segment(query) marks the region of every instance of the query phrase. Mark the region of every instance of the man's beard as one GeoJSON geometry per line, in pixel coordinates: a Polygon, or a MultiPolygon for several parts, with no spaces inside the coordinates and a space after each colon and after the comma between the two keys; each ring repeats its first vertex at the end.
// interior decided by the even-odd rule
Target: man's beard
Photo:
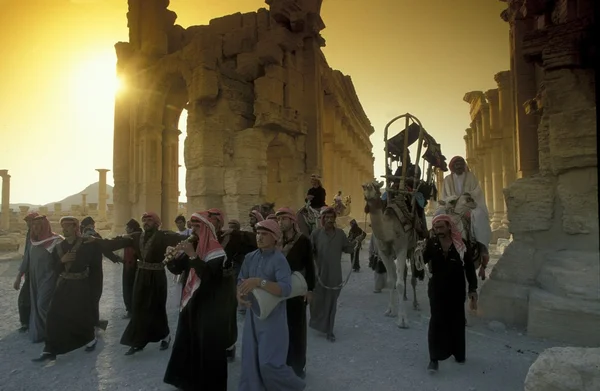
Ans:
{"type": "Polygon", "coordinates": [[[448,236],[444,233],[443,233],[439,232],[441,233],[436,233],[436,236],[439,238],[445,238],[448,236]]]}

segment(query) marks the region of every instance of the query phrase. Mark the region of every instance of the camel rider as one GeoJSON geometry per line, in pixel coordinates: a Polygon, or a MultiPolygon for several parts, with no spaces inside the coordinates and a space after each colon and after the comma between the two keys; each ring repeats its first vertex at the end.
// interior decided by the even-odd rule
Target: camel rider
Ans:
{"type": "MultiPolygon", "coordinates": [[[[415,207],[416,215],[418,218],[415,227],[420,239],[426,239],[428,235],[428,231],[424,209],[428,203],[426,198],[420,190],[413,193],[415,200],[415,207]]],[[[405,190],[412,193],[416,189],[418,189],[421,182],[421,171],[420,167],[413,164],[409,161],[407,165],[405,184],[405,190]],[[416,177],[416,183],[415,180],[415,175],[416,177]]],[[[392,184],[392,189],[398,189],[400,185],[400,179],[395,179],[392,184]]],[[[400,177],[402,174],[402,168],[400,165],[393,176],[400,177]]],[[[406,203],[410,210],[412,201],[410,197],[406,197],[406,203]]],[[[387,191],[382,197],[383,201],[387,201],[387,191]]]]}
{"type": "Polygon", "coordinates": [[[311,177],[311,188],[307,192],[305,202],[308,202],[313,209],[319,210],[322,208],[327,206],[326,201],[326,192],[322,185],[321,179],[318,175],[314,174],[311,177]]]}

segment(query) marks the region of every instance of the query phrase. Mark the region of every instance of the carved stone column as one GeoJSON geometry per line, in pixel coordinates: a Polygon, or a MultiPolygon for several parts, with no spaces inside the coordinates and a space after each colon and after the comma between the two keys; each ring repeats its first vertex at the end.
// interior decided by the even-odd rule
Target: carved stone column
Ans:
{"type": "Polygon", "coordinates": [[[335,158],[334,159],[334,178],[333,182],[335,187],[329,191],[331,191],[336,194],[341,190],[344,194],[342,174],[343,170],[342,157],[342,152],[343,145],[336,143],[334,145],[335,152],[334,153],[335,158]]]}
{"type": "MultiPolygon", "coordinates": [[[[496,74],[494,78],[498,86],[499,96],[499,123],[502,134],[502,147],[503,163],[502,178],[503,188],[508,188],[516,179],[516,174],[514,148],[515,119],[514,110],[514,102],[511,75],[511,71],[504,71],[496,74]]],[[[501,220],[503,228],[508,228],[507,212],[505,207],[505,212],[501,220]]]]}
{"type": "Polygon", "coordinates": [[[163,129],[162,154],[162,180],[161,217],[163,224],[166,228],[173,228],[175,218],[177,215],[177,211],[179,188],[178,189],[179,165],[179,136],[182,132],[177,129],[163,129]]]}
{"type": "Polygon", "coordinates": [[[492,147],[490,135],[490,123],[489,106],[486,102],[481,108],[480,116],[477,123],[481,130],[483,154],[485,170],[484,180],[482,184],[490,220],[492,219],[494,211],[493,192],[493,181],[492,177],[493,175],[494,163],[492,159],[492,147]]]}
{"type": "Polygon", "coordinates": [[[503,193],[503,189],[502,174],[503,170],[502,139],[502,134],[500,125],[499,102],[499,93],[497,89],[487,90],[485,95],[489,104],[490,120],[490,133],[489,133],[491,149],[492,192],[491,196],[494,208],[491,212],[491,226],[492,230],[496,230],[500,228],[502,219],[505,213],[505,207],[503,193]]]}
{"type": "Polygon", "coordinates": [[[136,204],[137,206],[136,215],[140,216],[145,212],[149,211],[157,213],[160,217],[162,214],[162,162],[163,158],[162,139],[163,125],[145,124],[139,128],[141,172],[141,182],[139,188],[139,197],[136,204]]]}
{"type": "Polygon", "coordinates": [[[10,180],[11,176],[8,174],[8,170],[0,170],[0,177],[2,177],[2,194],[1,203],[2,201],[1,210],[2,216],[0,222],[0,229],[3,230],[8,231],[10,227],[10,180]]]}
{"type": "Polygon", "coordinates": [[[524,19],[521,13],[520,2],[512,2],[507,11],[502,14],[504,20],[510,22],[511,68],[516,119],[516,139],[515,148],[517,174],[519,178],[528,177],[538,172],[539,168],[538,145],[538,137],[537,130],[539,122],[539,114],[527,114],[525,110],[525,103],[537,96],[536,73],[535,65],[526,61],[523,48],[523,39],[526,33],[534,29],[535,19],[524,19]]]}
{"type": "Polygon", "coordinates": [[[83,215],[87,214],[87,194],[85,193],[81,193],[81,204],[80,208],[81,212],[83,215]]]}
{"type": "Polygon", "coordinates": [[[326,190],[328,196],[337,192],[335,181],[335,172],[334,165],[335,159],[334,144],[332,141],[332,135],[329,137],[324,139],[323,150],[323,183],[326,190]]]}
{"type": "Polygon", "coordinates": [[[98,208],[98,217],[102,219],[106,219],[106,206],[108,197],[107,192],[107,173],[111,170],[105,169],[96,169],[99,173],[98,208]]]}

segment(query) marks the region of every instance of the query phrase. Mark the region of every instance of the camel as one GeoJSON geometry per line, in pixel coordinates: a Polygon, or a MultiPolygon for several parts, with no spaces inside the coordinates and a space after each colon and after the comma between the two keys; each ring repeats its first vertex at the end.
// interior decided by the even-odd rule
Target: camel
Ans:
{"type": "Polygon", "coordinates": [[[309,201],[303,207],[298,210],[297,215],[297,220],[300,231],[305,235],[309,237],[314,230],[320,227],[320,212],[310,206],[309,201]]]}
{"type": "MultiPolygon", "coordinates": [[[[391,279],[390,290],[390,300],[385,315],[391,317],[398,317],[397,324],[399,328],[408,328],[408,320],[404,300],[399,301],[399,292],[404,291],[405,287],[404,277],[407,266],[406,261],[409,250],[413,250],[416,245],[415,234],[410,231],[405,232],[402,222],[398,218],[393,210],[389,208],[384,208],[380,190],[383,185],[382,182],[373,181],[362,185],[365,199],[367,204],[365,209],[370,215],[371,226],[373,234],[372,240],[376,240],[379,254],[388,272],[388,279],[391,279]]],[[[419,307],[415,295],[415,308],[419,307]]]]}

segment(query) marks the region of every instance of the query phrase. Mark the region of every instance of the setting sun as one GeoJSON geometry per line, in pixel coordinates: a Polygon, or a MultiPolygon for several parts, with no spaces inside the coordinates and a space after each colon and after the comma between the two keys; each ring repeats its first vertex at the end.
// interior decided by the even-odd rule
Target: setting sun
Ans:
{"type": "Polygon", "coordinates": [[[95,57],[93,56],[79,64],[75,65],[70,78],[70,92],[75,102],[75,107],[90,114],[103,105],[114,100],[114,95],[118,92],[121,87],[121,83],[115,73],[116,59],[114,53],[106,53],[95,57]]]}

